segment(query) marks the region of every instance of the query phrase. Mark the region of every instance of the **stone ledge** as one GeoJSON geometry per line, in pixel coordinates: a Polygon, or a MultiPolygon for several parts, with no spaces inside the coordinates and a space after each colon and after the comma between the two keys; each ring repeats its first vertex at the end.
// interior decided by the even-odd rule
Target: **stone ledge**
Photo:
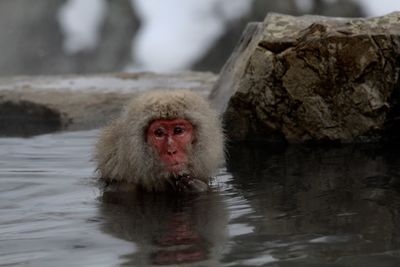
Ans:
{"type": "Polygon", "coordinates": [[[77,75],[61,76],[38,76],[4,77],[0,78],[0,136],[27,136],[60,130],[85,130],[100,127],[118,115],[126,101],[136,93],[148,90],[165,89],[185,89],[194,90],[207,97],[217,78],[215,74],[199,72],[183,72],[174,74],[136,73],[126,73],[104,74],[81,76],[77,75]]]}

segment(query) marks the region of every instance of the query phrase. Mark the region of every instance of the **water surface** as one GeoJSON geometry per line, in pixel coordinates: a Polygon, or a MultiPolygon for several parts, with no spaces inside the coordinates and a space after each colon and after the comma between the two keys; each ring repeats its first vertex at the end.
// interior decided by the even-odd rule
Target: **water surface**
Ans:
{"type": "Polygon", "coordinates": [[[400,153],[396,148],[373,146],[351,146],[324,148],[293,146],[287,148],[255,145],[237,145],[230,147],[228,164],[212,182],[212,193],[188,196],[112,194],[102,195],[92,180],[95,168],[90,156],[98,131],[86,131],[44,135],[31,138],[0,138],[0,266],[157,266],[161,265],[184,266],[400,266],[400,153]]]}

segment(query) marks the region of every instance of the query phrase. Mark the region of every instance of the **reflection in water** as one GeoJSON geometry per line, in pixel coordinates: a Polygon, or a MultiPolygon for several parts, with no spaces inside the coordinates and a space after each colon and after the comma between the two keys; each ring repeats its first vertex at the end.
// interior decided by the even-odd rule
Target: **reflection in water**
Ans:
{"type": "Polygon", "coordinates": [[[145,266],[150,264],[159,265],[167,265],[183,263],[195,263],[200,261],[208,266],[212,266],[218,262],[218,253],[222,248],[223,242],[226,238],[226,212],[219,196],[212,192],[193,195],[149,194],[141,194],[106,192],[103,196],[100,211],[106,222],[103,227],[103,231],[122,239],[135,242],[138,250],[133,253],[125,256],[128,265],[145,266]]]}
{"type": "Polygon", "coordinates": [[[393,266],[400,263],[400,173],[400,159],[398,150],[369,145],[322,148],[302,146],[292,146],[285,149],[280,147],[260,146],[255,147],[251,146],[236,146],[231,149],[228,170],[232,172],[234,177],[234,187],[243,194],[257,214],[256,218],[250,219],[258,235],[237,237],[237,242],[245,242],[249,245],[229,254],[225,260],[249,264],[262,261],[269,262],[282,262],[283,266],[300,266],[313,263],[322,266],[329,263],[334,264],[328,266],[393,266]]]}
{"type": "Polygon", "coordinates": [[[400,151],[396,148],[366,145],[323,148],[307,146],[276,147],[257,145],[236,145],[230,148],[227,170],[223,169],[213,182],[211,193],[182,196],[146,194],[139,195],[107,193],[100,197],[98,189],[87,179],[93,176],[94,166],[90,159],[96,131],[44,135],[32,138],[0,138],[0,266],[178,266],[367,266],[400,266],[400,151]]]}

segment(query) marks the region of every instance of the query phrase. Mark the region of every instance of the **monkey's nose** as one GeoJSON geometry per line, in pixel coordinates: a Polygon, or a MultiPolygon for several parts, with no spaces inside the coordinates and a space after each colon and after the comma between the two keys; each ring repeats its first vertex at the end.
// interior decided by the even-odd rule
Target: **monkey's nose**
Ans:
{"type": "Polygon", "coordinates": [[[174,148],[168,148],[167,154],[169,155],[173,155],[177,153],[177,150],[174,148]]]}
{"type": "Polygon", "coordinates": [[[176,145],[174,141],[171,137],[168,137],[168,140],[166,146],[167,144],[167,154],[171,156],[177,153],[177,149],[176,145]]]}

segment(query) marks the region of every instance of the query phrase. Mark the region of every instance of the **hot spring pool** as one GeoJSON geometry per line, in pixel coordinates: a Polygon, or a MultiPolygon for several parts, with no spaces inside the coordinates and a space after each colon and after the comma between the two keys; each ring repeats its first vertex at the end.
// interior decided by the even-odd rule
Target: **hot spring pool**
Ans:
{"type": "Polygon", "coordinates": [[[103,196],[93,181],[95,165],[91,160],[91,153],[98,131],[83,131],[42,135],[31,138],[0,138],[0,266],[138,266],[171,265],[198,266],[400,266],[400,153],[397,148],[367,145],[323,148],[301,146],[277,147],[268,146],[236,145],[230,148],[227,168],[222,168],[212,183],[212,193],[179,197],[149,194],[138,196],[111,193],[103,196]]]}

